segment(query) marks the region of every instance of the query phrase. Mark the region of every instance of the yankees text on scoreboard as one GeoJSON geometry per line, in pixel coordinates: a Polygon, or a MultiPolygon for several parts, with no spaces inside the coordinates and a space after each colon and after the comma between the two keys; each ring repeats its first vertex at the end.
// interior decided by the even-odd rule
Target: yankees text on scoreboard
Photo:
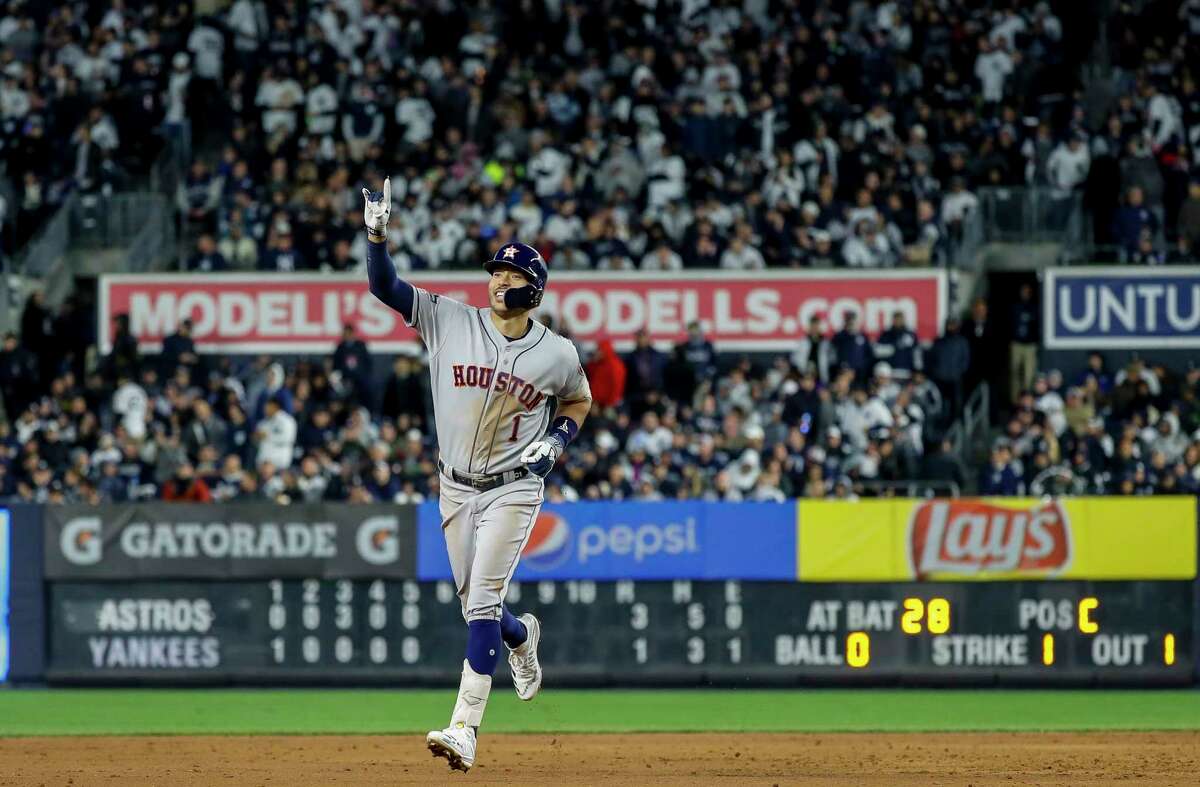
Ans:
{"type": "MultiPolygon", "coordinates": [[[[1192,679],[1193,586],[1188,582],[841,583],[825,585],[762,581],[642,581],[544,580],[512,584],[509,600],[538,614],[548,632],[541,657],[559,685],[623,682],[680,684],[920,681],[950,683],[1036,682],[1187,683],[1192,679]]],[[[453,584],[448,581],[315,579],[228,581],[54,583],[51,588],[51,681],[337,682],[413,684],[436,683],[453,678],[452,652],[461,632],[444,607],[458,604],[453,584]]]]}

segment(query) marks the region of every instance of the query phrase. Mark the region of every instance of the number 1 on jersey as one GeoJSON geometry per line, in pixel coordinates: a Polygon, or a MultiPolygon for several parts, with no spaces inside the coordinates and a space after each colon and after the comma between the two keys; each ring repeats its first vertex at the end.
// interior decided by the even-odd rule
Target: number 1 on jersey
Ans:
{"type": "Polygon", "coordinates": [[[516,442],[518,438],[519,423],[522,416],[519,414],[513,417],[513,422],[512,431],[508,441],[511,442],[516,442]]]}

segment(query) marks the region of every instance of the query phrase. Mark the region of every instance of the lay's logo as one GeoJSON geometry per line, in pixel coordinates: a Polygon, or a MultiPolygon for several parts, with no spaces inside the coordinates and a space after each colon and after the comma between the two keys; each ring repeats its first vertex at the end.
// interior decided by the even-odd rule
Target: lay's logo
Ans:
{"type": "Polygon", "coordinates": [[[1056,501],[1050,500],[1022,508],[1005,507],[978,500],[931,500],[920,503],[913,509],[908,532],[909,557],[915,577],[919,580],[953,578],[993,579],[1023,577],[1045,577],[1058,574],[1069,566],[1073,555],[1070,523],[1063,507],[1056,501]]]}

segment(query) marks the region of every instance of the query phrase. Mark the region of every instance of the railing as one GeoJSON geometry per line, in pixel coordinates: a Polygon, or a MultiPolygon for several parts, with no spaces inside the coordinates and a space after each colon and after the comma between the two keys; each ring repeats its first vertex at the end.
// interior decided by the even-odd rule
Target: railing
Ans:
{"type": "MultiPolygon", "coordinates": [[[[1058,264],[1069,266],[1106,265],[1145,265],[1122,246],[1107,244],[1083,244],[1081,245],[1065,247],[1057,260],[1058,264]]],[[[1170,253],[1169,245],[1162,256],[1164,265],[1187,265],[1192,266],[1200,264],[1200,252],[1192,252],[1184,259],[1170,253]]],[[[1156,240],[1156,249],[1161,250],[1163,243],[1156,240]]]]}
{"type": "Polygon", "coordinates": [[[154,195],[159,198],[153,203],[143,226],[130,242],[126,266],[128,272],[145,272],[152,269],[156,263],[172,255],[175,247],[175,223],[170,200],[161,195],[154,195]]]}
{"type": "Polygon", "coordinates": [[[958,455],[967,467],[974,466],[976,457],[970,455],[980,445],[981,439],[986,440],[990,427],[990,388],[986,382],[981,382],[967,399],[962,414],[947,431],[946,438],[951,444],[953,452],[958,455]]]}
{"type": "Polygon", "coordinates": [[[977,209],[968,213],[963,219],[958,237],[952,237],[949,244],[948,253],[948,261],[951,266],[956,268],[973,270],[978,268],[978,252],[985,239],[985,231],[982,210],[977,209]]]}
{"type": "Polygon", "coordinates": [[[145,229],[148,223],[161,214],[162,204],[167,198],[160,194],[142,191],[119,193],[107,196],[99,194],[79,194],[72,216],[72,246],[79,248],[116,248],[130,245],[145,229]]]}
{"type": "Polygon", "coordinates": [[[79,196],[76,192],[70,192],[58,210],[35,234],[32,240],[28,243],[15,266],[15,272],[35,278],[43,278],[49,275],[58,261],[62,260],[72,240],[72,216],[76,208],[79,196]]]}
{"type": "Polygon", "coordinates": [[[854,486],[861,488],[872,496],[881,497],[896,496],[912,498],[961,497],[961,490],[957,482],[945,480],[931,480],[911,479],[893,481],[871,480],[864,480],[855,482],[854,486]],[[944,493],[939,495],[939,490],[944,493]]]}
{"type": "Polygon", "coordinates": [[[983,241],[990,242],[1032,243],[1051,242],[1079,244],[1085,241],[1086,224],[1082,195],[1078,192],[1064,192],[1046,187],[986,187],[978,190],[983,241]]]}

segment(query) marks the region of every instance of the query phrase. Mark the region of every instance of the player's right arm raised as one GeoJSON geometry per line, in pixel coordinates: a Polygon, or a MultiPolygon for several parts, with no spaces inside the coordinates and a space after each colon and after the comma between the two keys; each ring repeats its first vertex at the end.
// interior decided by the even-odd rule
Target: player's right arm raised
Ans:
{"type": "Polygon", "coordinates": [[[412,323],[415,295],[413,286],[399,277],[387,251],[386,231],[391,207],[391,197],[390,178],[385,178],[382,193],[373,193],[364,188],[363,193],[365,199],[364,220],[368,232],[367,265],[370,291],[383,302],[402,314],[407,322],[412,323]]]}

